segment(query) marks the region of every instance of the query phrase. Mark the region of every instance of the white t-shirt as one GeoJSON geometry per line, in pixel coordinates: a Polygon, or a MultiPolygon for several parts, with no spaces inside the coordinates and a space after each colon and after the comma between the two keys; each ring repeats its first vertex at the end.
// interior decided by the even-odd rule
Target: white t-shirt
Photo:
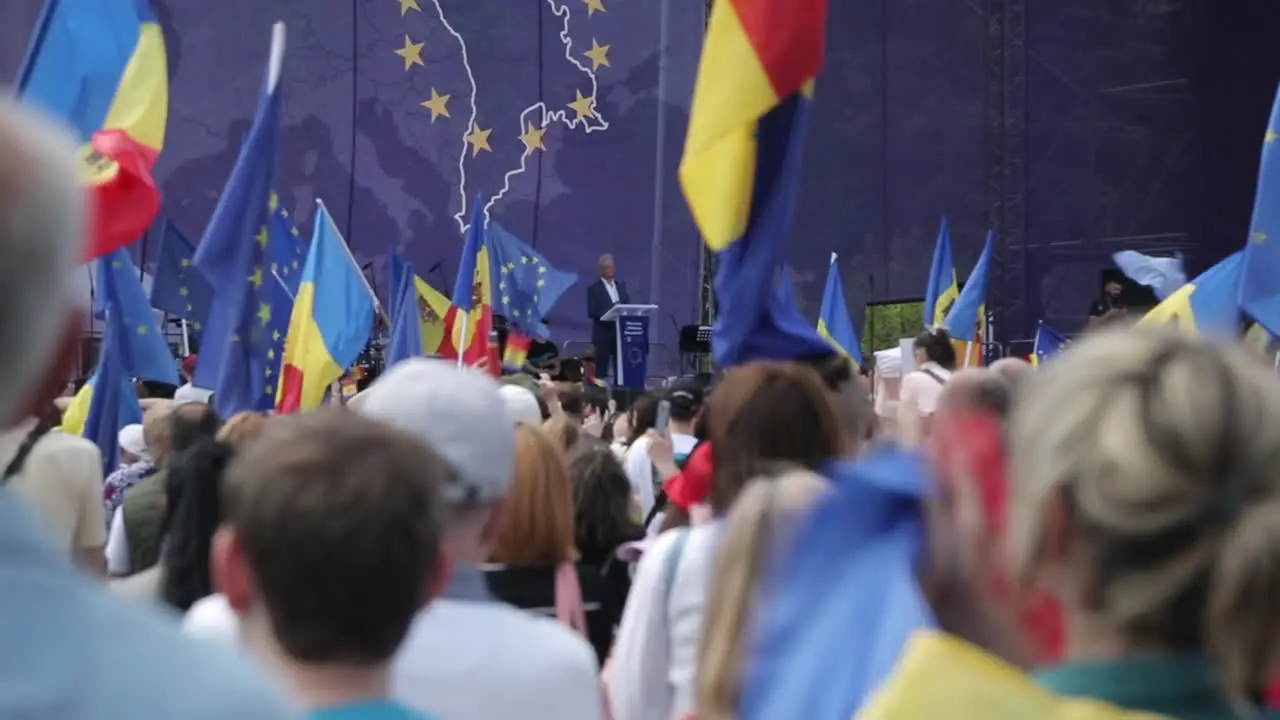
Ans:
{"type": "MultiPolygon", "coordinates": [[[[417,616],[392,665],[392,697],[418,711],[438,720],[485,720],[519,717],[523,720],[601,720],[604,701],[594,651],[586,641],[555,620],[533,616],[505,603],[436,599],[417,616]]],[[[238,621],[223,596],[214,594],[195,603],[183,618],[183,631],[191,636],[238,645],[238,621]]]]}
{"type": "MultiPolygon", "coordinates": [[[[101,453],[91,441],[53,429],[37,440],[27,456],[20,473],[11,479],[8,488],[41,519],[55,545],[65,551],[90,550],[104,546],[103,465],[101,453]]],[[[35,423],[30,421],[18,429],[0,435],[0,471],[12,461],[35,423]]]]}
{"type": "Polygon", "coordinates": [[[952,373],[934,362],[925,362],[918,370],[910,372],[902,379],[898,410],[898,430],[900,439],[907,444],[919,443],[924,434],[922,418],[930,416],[935,412],[946,383],[950,380],[952,373]]]}
{"type": "Polygon", "coordinates": [[[662,534],[644,554],[639,562],[617,634],[607,677],[613,720],[667,720],[684,715],[693,709],[696,654],[712,573],[721,535],[719,522],[672,530],[662,534]],[[671,588],[667,589],[667,577],[681,532],[687,535],[671,576],[671,588]]]}
{"type": "MultiPolygon", "coordinates": [[[[650,444],[649,438],[642,436],[634,442],[624,455],[623,462],[624,468],[632,487],[633,495],[637,500],[643,517],[647,517],[655,502],[655,493],[653,471],[653,465],[648,452],[650,444]]],[[[673,452],[677,459],[690,453],[697,444],[697,440],[694,436],[681,433],[671,433],[673,452]]]]}

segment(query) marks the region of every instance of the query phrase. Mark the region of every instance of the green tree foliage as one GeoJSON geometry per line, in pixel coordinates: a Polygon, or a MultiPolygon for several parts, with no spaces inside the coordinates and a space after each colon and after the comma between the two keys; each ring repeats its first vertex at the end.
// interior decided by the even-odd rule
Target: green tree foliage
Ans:
{"type": "Polygon", "coordinates": [[[923,301],[870,305],[866,309],[865,326],[861,334],[863,354],[865,358],[870,358],[874,351],[898,346],[899,341],[904,338],[912,338],[923,331],[923,301]]]}

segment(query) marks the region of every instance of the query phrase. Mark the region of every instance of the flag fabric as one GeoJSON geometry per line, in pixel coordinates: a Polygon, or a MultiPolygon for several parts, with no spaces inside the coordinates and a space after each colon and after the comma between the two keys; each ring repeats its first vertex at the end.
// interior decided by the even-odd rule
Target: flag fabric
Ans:
{"type": "Polygon", "coordinates": [[[503,368],[511,371],[518,372],[522,370],[527,361],[533,338],[514,327],[509,327],[503,354],[503,368]]]}
{"type": "Polygon", "coordinates": [[[62,432],[73,435],[82,435],[88,418],[88,413],[92,403],[93,388],[96,378],[96,370],[85,382],[77,392],[68,406],[63,412],[61,424],[59,428],[62,432]]]}
{"type": "Polygon", "coordinates": [[[778,291],[796,189],[814,80],[823,62],[827,0],[723,0],[713,5],[705,38],[679,176],[690,210],[708,247],[720,253],[714,285],[720,307],[712,337],[713,358],[720,368],[756,359],[790,359],[831,354],[832,348],[778,291]]]}
{"type": "Polygon", "coordinates": [[[503,228],[491,220],[484,235],[490,255],[490,264],[495,273],[491,279],[494,289],[494,312],[507,318],[509,327],[514,326],[527,335],[549,336],[549,332],[543,321],[560,297],[577,282],[579,275],[553,267],[543,255],[503,228]]]}
{"type": "Polygon", "coordinates": [[[989,231],[981,254],[959,295],[947,314],[943,326],[954,339],[970,342],[981,342],[980,325],[984,320],[990,261],[994,243],[994,234],[989,231]]]}
{"type": "Polygon", "coordinates": [[[268,203],[269,214],[267,225],[270,241],[269,248],[271,280],[283,288],[291,303],[298,291],[301,280],[302,266],[306,258],[307,244],[288,211],[281,202],[277,194],[271,194],[268,203]]]}
{"type": "Polygon", "coordinates": [[[1033,352],[1030,359],[1032,365],[1037,366],[1047,358],[1057,353],[1070,342],[1069,337],[1053,329],[1041,321],[1038,325],[1034,340],[1033,352]]]}
{"type": "Polygon", "coordinates": [[[1137,283],[1151,288],[1158,299],[1163,300],[1187,282],[1187,277],[1181,255],[1166,257],[1149,256],[1135,251],[1122,251],[1113,254],[1113,261],[1125,276],[1137,283]]]}
{"type": "Polygon", "coordinates": [[[198,336],[202,330],[212,301],[212,289],[207,281],[193,265],[195,246],[172,222],[165,220],[159,255],[152,283],[150,302],[153,307],[175,317],[187,320],[192,331],[198,336]]]}
{"type": "Polygon", "coordinates": [[[924,305],[924,324],[926,328],[942,326],[950,309],[958,299],[960,292],[952,254],[947,218],[943,216],[935,245],[924,305]]]}
{"type": "Polygon", "coordinates": [[[837,255],[832,253],[817,326],[819,334],[843,355],[860,365],[863,361],[858,338],[848,311],[837,263],[837,255]]]}
{"type": "Polygon", "coordinates": [[[279,211],[278,199],[272,191],[275,182],[281,101],[279,87],[284,51],[284,26],[278,22],[274,28],[263,93],[253,122],[194,257],[193,265],[208,280],[213,292],[211,309],[206,319],[194,384],[213,391],[215,411],[225,418],[241,411],[262,411],[274,406],[279,384],[280,356],[276,348],[285,334],[277,328],[289,316],[289,307],[280,308],[278,301],[288,296],[277,292],[280,283],[271,282],[272,243],[271,216],[279,211]]]}
{"type": "Polygon", "coordinates": [[[1280,152],[1277,148],[1277,141],[1280,137],[1280,92],[1275,99],[1262,147],[1259,173],[1249,237],[1245,246],[1238,293],[1240,308],[1273,335],[1280,335],[1280,244],[1280,174],[1280,152]]]}
{"type": "Polygon", "coordinates": [[[1172,323],[1190,332],[1212,334],[1234,338],[1240,335],[1240,310],[1238,302],[1246,251],[1238,251],[1207,270],[1176,291],[1149,312],[1139,321],[1139,325],[1172,323]]]}
{"type": "Polygon", "coordinates": [[[449,299],[419,277],[414,277],[421,320],[420,323],[423,351],[427,355],[437,355],[448,358],[457,358],[457,351],[453,344],[453,324],[456,320],[456,314],[449,299]]]}
{"type": "Polygon", "coordinates": [[[17,87],[21,99],[69,123],[84,144],[78,154],[84,184],[90,195],[91,224],[85,259],[94,259],[133,242],[144,234],[159,210],[159,194],[150,171],[163,147],[168,113],[168,73],[164,36],[148,0],[47,0],[18,76],[17,87]]]}
{"type": "Polygon", "coordinates": [[[770,569],[759,596],[751,647],[744,663],[740,717],[744,720],[793,720],[797,718],[850,718],[892,670],[910,634],[935,624],[915,574],[926,540],[921,500],[935,485],[922,456],[895,450],[884,450],[867,455],[855,463],[839,462],[825,471],[834,483],[834,491],[797,525],[793,538],[770,569]]]}
{"type": "Polygon", "coordinates": [[[452,298],[452,336],[453,346],[465,365],[483,368],[495,376],[501,372],[496,345],[492,342],[493,314],[492,277],[488,247],[485,238],[485,223],[482,198],[477,196],[470,219],[452,298]]]}
{"type": "Polygon", "coordinates": [[[367,344],[373,324],[374,303],[360,269],[354,263],[337,228],[324,205],[318,204],[313,235],[291,316],[285,350],[280,395],[276,407],[278,414],[320,407],[330,385],[341,378],[367,344]]]}
{"type": "Polygon", "coordinates": [[[422,355],[424,350],[418,296],[415,280],[416,276],[410,264],[402,258],[398,252],[392,251],[389,258],[391,289],[389,301],[391,322],[391,336],[385,359],[386,365],[390,367],[401,361],[422,355]]]}
{"type": "Polygon", "coordinates": [[[126,249],[120,248],[97,260],[98,279],[95,300],[105,312],[108,332],[114,332],[115,351],[124,374],[140,379],[167,383],[177,386],[179,382],[176,360],[160,329],[142,286],[139,271],[133,263],[126,249]]]}
{"type": "Polygon", "coordinates": [[[96,444],[101,452],[106,475],[119,466],[118,434],[120,430],[127,425],[141,422],[143,413],[131,379],[125,368],[122,350],[122,333],[127,333],[128,329],[125,323],[112,320],[113,309],[108,309],[108,326],[103,336],[97,367],[94,374],[90,402],[83,428],[83,436],[96,444]]]}

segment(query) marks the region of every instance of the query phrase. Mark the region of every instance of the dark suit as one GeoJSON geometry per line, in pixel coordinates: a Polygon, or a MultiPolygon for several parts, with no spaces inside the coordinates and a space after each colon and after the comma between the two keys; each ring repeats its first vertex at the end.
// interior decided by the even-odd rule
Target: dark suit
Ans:
{"type": "MultiPolygon", "coordinates": [[[[612,375],[617,342],[615,321],[604,321],[600,319],[615,305],[603,281],[599,279],[587,287],[588,314],[592,322],[592,341],[595,351],[597,378],[606,379],[612,375]]],[[[625,284],[615,279],[614,283],[618,294],[618,304],[630,304],[630,299],[625,284]]]]}

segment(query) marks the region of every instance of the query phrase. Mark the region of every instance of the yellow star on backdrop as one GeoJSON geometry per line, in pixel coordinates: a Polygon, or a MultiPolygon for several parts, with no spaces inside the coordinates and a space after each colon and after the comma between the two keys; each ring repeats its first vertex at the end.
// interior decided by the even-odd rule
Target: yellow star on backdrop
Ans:
{"type": "Polygon", "coordinates": [[[424,47],[424,43],[414,43],[407,34],[404,37],[404,46],[400,49],[396,50],[395,54],[403,58],[404,62],[404,68],[407,72],[414,65],[425,66],[421,56],[424,47]]]}
{"type": "Polygon", "coordinates": [[[530,155],[534,150],[546,150],[543,140],[546,130],[545,128],[541,129],[536,128],[528,122],[526,131],[520,137],[526,147],[525,154],[530,155]]]}
{"type": "Polygon", "coordinates": [[[421,9],[417,0],[398,0],[400,5],[401,16],[406,15],[409,10],[413,10],[421,12],[421,9]]]}
{"type": "Polygon", "coordinates": [[[485,130],[480,128],[478,123],[474,123],[471,131],[465,136],[464,140],[472,146],[473,157],[477,156],[481,150],[492,152],[488,139],[492,129],[485,130]]]}
{"type": "Polygon", "coordinates": [[[593,15],[596,11],[605,12],[605,8],[603,4],[603,0],[582,0],[587,7],[589,16],[593,15]]]}
{"type": "Polygon", "coordinates": [[[431,99],[421,102],[421,106],[431,111],[431,122],[433,123],[440,117],[450,118],[447,105],[451,95],[439,95],[434,86],[431,90],[431,99]]]}
{"type": "Polygon", "coordinates": [[[592,61],[592,71],[595,72],[601,67],[610,67],[608,55],[611,45],[600,46],[594,37],[592,40],[592,49],[582,54],[592,61]]]}
{"type": "Polygon", "coordinates": [[[568,104],[569,108],[573,109],[576,113],[575,121],[581,120],[585,118],[594,117],[594,112],[592,108],[594,103],[594,97],[584,97],[579,90],[575,90],[576,97],[575,101],[568,104]]]}

